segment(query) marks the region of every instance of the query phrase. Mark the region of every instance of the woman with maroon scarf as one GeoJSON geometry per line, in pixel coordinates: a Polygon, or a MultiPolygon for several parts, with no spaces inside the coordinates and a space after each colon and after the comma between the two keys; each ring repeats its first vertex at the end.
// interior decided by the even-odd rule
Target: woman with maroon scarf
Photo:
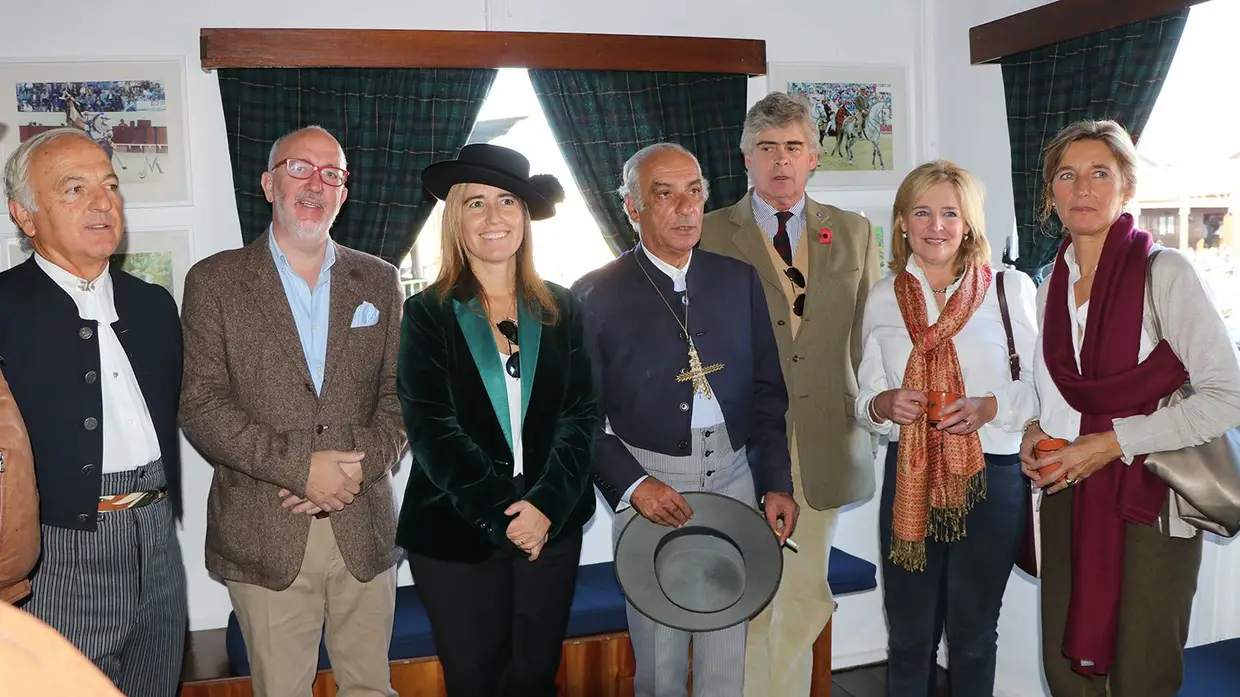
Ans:
{"type": "Polygon", "coordinates": [[[993,273],[984,230],[982,192],[971,174],[948,161],[936,161],[916,167],[898,188],[894,206],[891,275],[876,283],[867,299],[863,320],[863,349],[855,411],[859,424],[889,438],[880,506],[884,601],[889,628],[888,697],[923,697],[933,690],[937,669],[935,657],[944,629],[948,638],[951,687],[954,697],[991,697],[994,688],[997,630],[1001,602],[1024,529],[1028,482],[1021,474],[1018,456],[1022,426],[1039,412],[1031,367],[1036,334],[1033,281],[1020,272],[993,273]],[[929,422],[927,391],[949,391],[962,397],[946,407],[936,425],[929,422]],[[1020,379],[1013,381],[1001,303],[1005,296],[1017,354],[1023,357],[1020,379]]]}
{"type": "Polygon", "coordinates": [[[1069,233],[1037,298],[1043,325],[1034,368],[1041,405],[1040,419],[1027,425],[1020,452],[1025,473],[1047,492],[1040,506],[1043,649],[1044,671],[1054,697],[1104,696],[1119,697],[1173,697],[1182,682],[1182,657],[1202,552],[1202,535],[1179,519],[1170,490],[1143,466],[1145,455],[1203,443],[1240,423],[1240,362],[1211,294],[1187,257],[1171,249],[1162,250],[1148,268],[1154,308],[1146,305],[1147,265],[1154,241],[1122,209],[1135,193],[1137,156],[1129,134],[1113,121],[1082,121],[1065,128],[1048,146],[1044,160],[1046,215],[1053,209],[1069,233]],[[1066,439],[1071,444],[1039,460],[1034,454],[1036,444],[1047,437],[1066,439]],[[1189,381],[1195,394],[1173,406],[1158,409],[1159,400],[1189,381]],[[1153,322],[1155,310],[1164,336],[1160,341],[1153,322]]]}

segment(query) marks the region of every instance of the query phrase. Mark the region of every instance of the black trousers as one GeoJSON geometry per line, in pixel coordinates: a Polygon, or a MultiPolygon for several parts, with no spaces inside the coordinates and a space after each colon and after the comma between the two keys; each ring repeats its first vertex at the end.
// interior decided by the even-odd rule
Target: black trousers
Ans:
{"type": "Polygon", "coordinates": [[[548,543],[535,562],[511,543],[500,549],[487,561],[475,564],[444,561],[410,553],[409,561],[416,588],[426,608],[442,668],[448,697],[556,697],[556,679],[578,571],[582,534],[579,530],[548,543]]]}
{"type": "Polygon", "coordinates": [[[936,692],[937,672],[936,654],[943,632],[947,633],[951,690],[954,697],[989,697],[994,694],[998,622],[1002,601],[1025,527],[1024,503],[1029,495],[1028,481],[1021,472],[1017,455],[985,454],[988,493],[967,514],[967,534],[952,543],[926,539],[926,570],[909,571],[889,560],[897,473],[898,443],[892,442],[888,447],[879,514],[884,604],[889,626],[889,658],[887,668],[887,696],[892,697],[923,697],[936,692]]]}

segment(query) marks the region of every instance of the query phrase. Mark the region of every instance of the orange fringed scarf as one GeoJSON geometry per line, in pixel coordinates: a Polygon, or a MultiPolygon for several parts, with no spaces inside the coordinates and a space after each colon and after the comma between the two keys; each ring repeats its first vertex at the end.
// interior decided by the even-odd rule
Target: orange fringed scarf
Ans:
{"type": "MultiPolygon", "coordinates": [[[[925,569],[925,538],[931,533],[937,541],[949,542],[966,535],[965,517],[976,501],[986,496],[985,462],[980,437],[976,431],[964,436],[949,434],[929,427],[924,416],[900,430],[890,558],[893,562],[911,571],[925,569]]],[[[901,313],[913,345],[905,370],[902,387],[914,390],[943,390],[965,395],[962,373],[953,339],[982,303],[993,279],[990,267],[969,267],[934,325],[928,327],[928,317],[921,282],[908,271],[900,272],[895,281],[895,293],[901,313]]]]}

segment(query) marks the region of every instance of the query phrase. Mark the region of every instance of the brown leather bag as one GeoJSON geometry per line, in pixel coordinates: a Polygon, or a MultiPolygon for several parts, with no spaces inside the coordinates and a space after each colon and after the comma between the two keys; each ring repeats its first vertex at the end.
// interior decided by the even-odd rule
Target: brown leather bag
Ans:
{"type": "Polygon", "coordinates": [[[30,593],[29,576],[40,555],[40,529],[38,515],[38,499],[31,446],[20,412],[1,370],[0,373],[0,601],[13,604],[30,593]]]}
{"type": "MultiPolygon", "coordinates": [[[[1037,554],[1036,532],[1037,518],[1034,507],[1036,493],[1030,494],[1027,490],[1025,510],[1026,525],[1025,532],[1017,552],[1016,566],[1034,578],[1039,577],[1039,566],[1037,554]]],[[[1009,366],[1011,378],[1014,382],[1019,380],[1021,369],[1020,358],[1015,347],[1009,308],[1006,298],[1003,277],[1005,273],[1001,271],[994,277],[1009,354],[1009,366]]]]}

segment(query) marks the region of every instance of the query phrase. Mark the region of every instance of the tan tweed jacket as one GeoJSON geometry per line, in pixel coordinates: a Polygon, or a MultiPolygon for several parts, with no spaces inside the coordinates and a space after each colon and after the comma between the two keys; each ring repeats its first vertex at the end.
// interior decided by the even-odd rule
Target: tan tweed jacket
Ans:
{"type": "Polygon", "coordinates": [[[762,279],[789,396],[788,428],[797,441],[801,475],[800,486],[808,503],[818,510],[837,508],[872,496],[875,482],[872,438],[853,419],[853,403],[859,390],[856,375],[861,359],[861,327],[865,301],[879,274],[878,247],[869,223],[863,216],[806,199],[806,226],[799,247],[808,247],[807,294],[802,322],[793,335],[791,306],[785,288],[785,274],[772,262],[771,243],[753,218],[751,191],[733,206],[711,212],[704,219],[701,249],[742,259],[755,267],[762,279]],[[831,243],[820,242],[821,229],[831,230],[831,243]]]}
{"type": "Polygon", "coordinates": [[[225,251],[196,263],[187,275],[183,302],[184,368],[180,415],[184,434],[214,467],[207,508],[206,563],[208,570],[225,579],[281,590],[290,585],[302,564],[311,518],[281,508],[280,488],[303,494],[313,452],[322,450],[365,451],[363,494],[343,510],[330,514],[335,538],[349,571],[366,582],[398,561],[394,538],[396,517],[390,473],[407,443],[395,387],[403,297],[395,267],[377,258],[336,244],[336,262],[332,269],[327,352],[321,397],[315,394],[292,315],[265,235],[242,249],[225,251]],[[380,312],[377,324],[352,328],[355,309],[366,300],[380,312]]]}

